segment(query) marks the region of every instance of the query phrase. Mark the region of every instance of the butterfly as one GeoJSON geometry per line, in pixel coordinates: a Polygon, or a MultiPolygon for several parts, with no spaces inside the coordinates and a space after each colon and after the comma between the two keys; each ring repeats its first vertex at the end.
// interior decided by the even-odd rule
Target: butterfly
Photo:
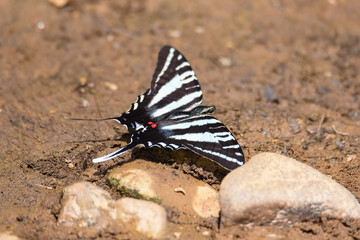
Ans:
{"type": "Polygon", "coordinates": [[[217,119],[210,114],[215,111],[215,107],[202,105],[202,92],[196,76],[190,64],[180,52],[171,46],[164,46],[159,53],[157,66],[151,82],[151,87],[143,94],[138,96],[136,102],[132,103],[130,109],[122,114],[118,117],[110,118],[106,118],[106,120],[112,119],[126,126],[131,135],[131,140],[129,144],[108,155],[93,159],[93,163],[98,163],[112,159],[130,150],[139,145],[146,147],[152,147],[169,148],[173,150],[183,149],[187,149],[207,158],[228,170],[232,170],[244,164],[244,157],[242,149],[230,131],[217,119]]]}

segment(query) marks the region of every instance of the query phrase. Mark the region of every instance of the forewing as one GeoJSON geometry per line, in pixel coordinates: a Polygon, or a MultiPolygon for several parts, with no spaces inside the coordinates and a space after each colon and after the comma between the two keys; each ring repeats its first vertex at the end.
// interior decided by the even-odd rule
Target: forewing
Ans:
{"type": "Polygon", "coordinates": [[[213,117],[208,115],[201,115],[179,120],[166,122],[159,127],[166,140],[167,144],[172,144],[186,148],[215,162],[228,170],[236,169],[235,168],[244,164],[244,156],[241,148],[235,138],[231,133],[220,121],[213,117]]]}
{"type": "Polygon", "coordinates": [[[154,122],[160,121],[175,112],[184,111],[189,111],[200,105],[202,102],[202,92],[196,76],[189,63],[181,53],[173,47],[166,46],[161,49],[159,53],[157,66],[151,83],[151,88],[138,97],[137,101],[132,104],[129,110],[123,113],[120,117],[115,119],[126,126],[130,132],[134,132],[145,126],[149,121],[154,122]]]}
{"type": "Polygon", "coordinates": [[[202,103],[202,92],[199,83],[195,74],[189,63],[181,53],[174,48],[169,46],[164,46],[159,53],[158,62],[151,84],[151,92],[152,98],[149,102],[147,108],[151,109],[150,112],[151,117],[156,118],[162,118],[162,116],[168,115],[176,111],[188,111],[198,106],[202,103]]]}

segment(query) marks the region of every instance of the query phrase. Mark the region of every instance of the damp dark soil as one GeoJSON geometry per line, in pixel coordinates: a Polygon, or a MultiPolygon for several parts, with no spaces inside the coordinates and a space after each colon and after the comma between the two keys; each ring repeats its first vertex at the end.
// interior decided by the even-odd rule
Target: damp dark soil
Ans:
{"type": "MultiPolygon", "coordinates": [[[[125,128],[113,122],[82,122],[65,120],[64,116],[91,118],[116,116],[127,110],[136,97],[148,88],[156,65],[158,51],[164,45],[172,45],[179,49],[191,63],[201,83],[205,104],[216,105],[215,115],[230,129],[242,147],[247,159],[262,151],[277,152],[294,158],[317,169],[344,186],[360,200],[360,74],[360,2],[355,0],[289,1],[274,0],[248,1],[189,1],[119,0],[98,1],[72,0],[66,7],[59,9],[45,0],[1,0],[0,6],[0,232],[9,232],[25,239],[112,239],[138,238],[129,231],[113,228],[97,232],[89,228],[69,228],[57,224],[62,189],[70,184],[80,180],[87,180],[110,191],[115,198],[119,196],[105,185],[104,174],[122,162],[139,158],[170,166],[206,182],[218,189],[220,181],[226,173],[189,152],[174,152],[156,149],[146,150],[139,148],[116,159],[102,164],[92,164],[91,159],[105,154],[125,144],[128,138],[125,128]]],[[[167,238],[174,239],[174,232],[180,232],[183,239],[211,238],[216,239],[360,239],[360,221],[350,220],[322,219],[316,222],[303,222],[291,227],[259,226],[237,226],[218,230],[217,223],[167,209],[169,222],[167,238]],[[203,231],[209,231],[210,237],[203,236],[203,231]]]]}

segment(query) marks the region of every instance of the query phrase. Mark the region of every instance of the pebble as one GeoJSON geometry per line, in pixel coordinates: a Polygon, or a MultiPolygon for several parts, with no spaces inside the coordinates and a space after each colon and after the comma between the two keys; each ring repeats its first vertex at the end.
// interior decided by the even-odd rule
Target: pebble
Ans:
{"type": "Polygon", "coordinates": [[[62,208],[59,215],[58,222],[67,226],[73,226],[75,223],[82,227],[94,226],[99,229],[103,229],[112,224],[121,224],[125,223],[127,227],[132,228],[150,238],[162,238],[166,228],[166,222],[167,222],[165,209],[158,204],[148,201],[129,198],[122,198],[116,201],[112,200],[108,192],[88,182],[79,182],[65,188],[62,203],[62,208]]]}
{"type": "Polygon", "coordinates": [[[41,30],[43,30],[45,27],[45,23],[43,21],[39,21],[37,24],[37,28],[41,30]]]}
{"type": "Polygon", "coordinates": [[[267,100],[265,101],[271,102],[275,102],[273,103],[279,102],[279,99],[276,93],[274,88],[270,86],[266,87],[264,87],[263,90],[263,97],[267,100]]]}
{"type": "Polygon", "coordinates": [[[20,240],[20,238],[14,235],[13,235],[6,233],[0,233],[0,239],[3,240],[20,240]]]}
{"type": "Polygon", "coordinates": [[[181,232],[175,232],[173,233],[175,238],[178,239],[180,239],[181,235],[181,232]]]}
{"type": "Polygon", "coordinates": [[[180,38],[182,35],[181,31],[177,30],[169,30],[168,33],[169,37],[174,38],[180,38]]]}
{"type": "Polygon", "coordinates": [[[90,102],[86,99],[82,98],[81,101],[82,99],[82,105],[85,109],[86,108],[91,106],[90,102]]]}
{"type": "Polygon", "coordinates": [[[65,6],[69,3],[69,0],[48,0],[50,3],[59,8],[61,8],[65,6]]]}
{"type": "Polygon", "coordinates": [[[167,219],[166,212],[164,208],[159,205],[149,201],[140,200],[131,198],[121,198],[115,203],[116,215],[116,219],[128,224],[134,225],[134,227],[138,232],[142,233],[147,236],[155,239],[162,238],[165,232],[167,219]]]}
{"type": "Polygon", "coordinates": [[[260,153],[252,158],[243,166],[229,173],[221,183],[219,195],[222,216],[220,221],[224,226],[239,223],[243,223],[291,225],[295,222],[305,220],[318,220],[321,215],[333,218],[360,218],[360,205],[354,196],[345,188],[333,180],[307,165],[290,158],[274,153],[260,153]]]}
{"type": "Polygon", "coordinates": [[[203,27],[201,26],[196,26],[194,30],[195,32],[195,33],[199,34],[203,34],[205,31],[203,27]]]}
{"type": "Polygon", "coordinates": [[[350,155],[349,154],[346,158],[347,162],[349,162],[355,159],[356,159],[356,155],[354,154],[350,155]]]}
{"type": "Polygon", "coordinates": [[[116,91],[118,88],[119,87],[115,84],[110,82],[106,82],[104,83],[106,87],[112,91],[116,91]]]}
{"type": "Polygon", "coordinates": [[[289,128],[290,132],[294,134],[299,133],[300,131],[300,126],[297,120],[293,118],[289,117],[288,116],[287,122],[288,120],[289,128]]]}
{"type": "Polygon", "coordinates": [[[233,64],[232,60],[230,59],[232,58],[224,57],[220,57],[218,60],[220,64],[224,67],[231,67],[233,64]]]}

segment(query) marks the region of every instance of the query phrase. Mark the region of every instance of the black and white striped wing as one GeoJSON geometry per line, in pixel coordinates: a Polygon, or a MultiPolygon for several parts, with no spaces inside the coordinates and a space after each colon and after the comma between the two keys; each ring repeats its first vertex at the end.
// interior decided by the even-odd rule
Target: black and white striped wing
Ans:
{"type": "Polygon", "coordinates": [[[162,134],[166,137],[168,145],[174,147],[178,146],[182,148],[186,148],[213,161],[225,168],[229,170],[235,169],[235,168],[244,164],[244,156],[241,148],[235,138],[227,128],[216,118],[208,115],[201,115],[174,121],[168,122],[160,125],[159,127],[162,134]]]}
{"type": "Polygon", "coordinates": [[[165,118],[175,112],[184,111],[189,111],[200,105],[202,102],[202,92],[196,76],[189,63],[181,53],[173,47],[165,46],[159,51],[158,62],[151,84],[151,88],[138,97],[137,101],[132,104],[130,109],[122,114],[120,117],[116,118],[119,122],[127,126],[129,131],[133,132],[145,126],[149,121],[156,122],[165,118]]]}
{"type": "Polygon", "coordinates": [[[155,118],[167,113],[177,111],[189,111],[202,104],[202,92],[199,83],[195,74],[189,63],[181,53],[174,48],[169,46],[165,46],[160,50],[158,62],[151,84],[151,93],[154,96],[149,103],[148,108],[155,109],[151,112],[151,116],[155,118]]]}

